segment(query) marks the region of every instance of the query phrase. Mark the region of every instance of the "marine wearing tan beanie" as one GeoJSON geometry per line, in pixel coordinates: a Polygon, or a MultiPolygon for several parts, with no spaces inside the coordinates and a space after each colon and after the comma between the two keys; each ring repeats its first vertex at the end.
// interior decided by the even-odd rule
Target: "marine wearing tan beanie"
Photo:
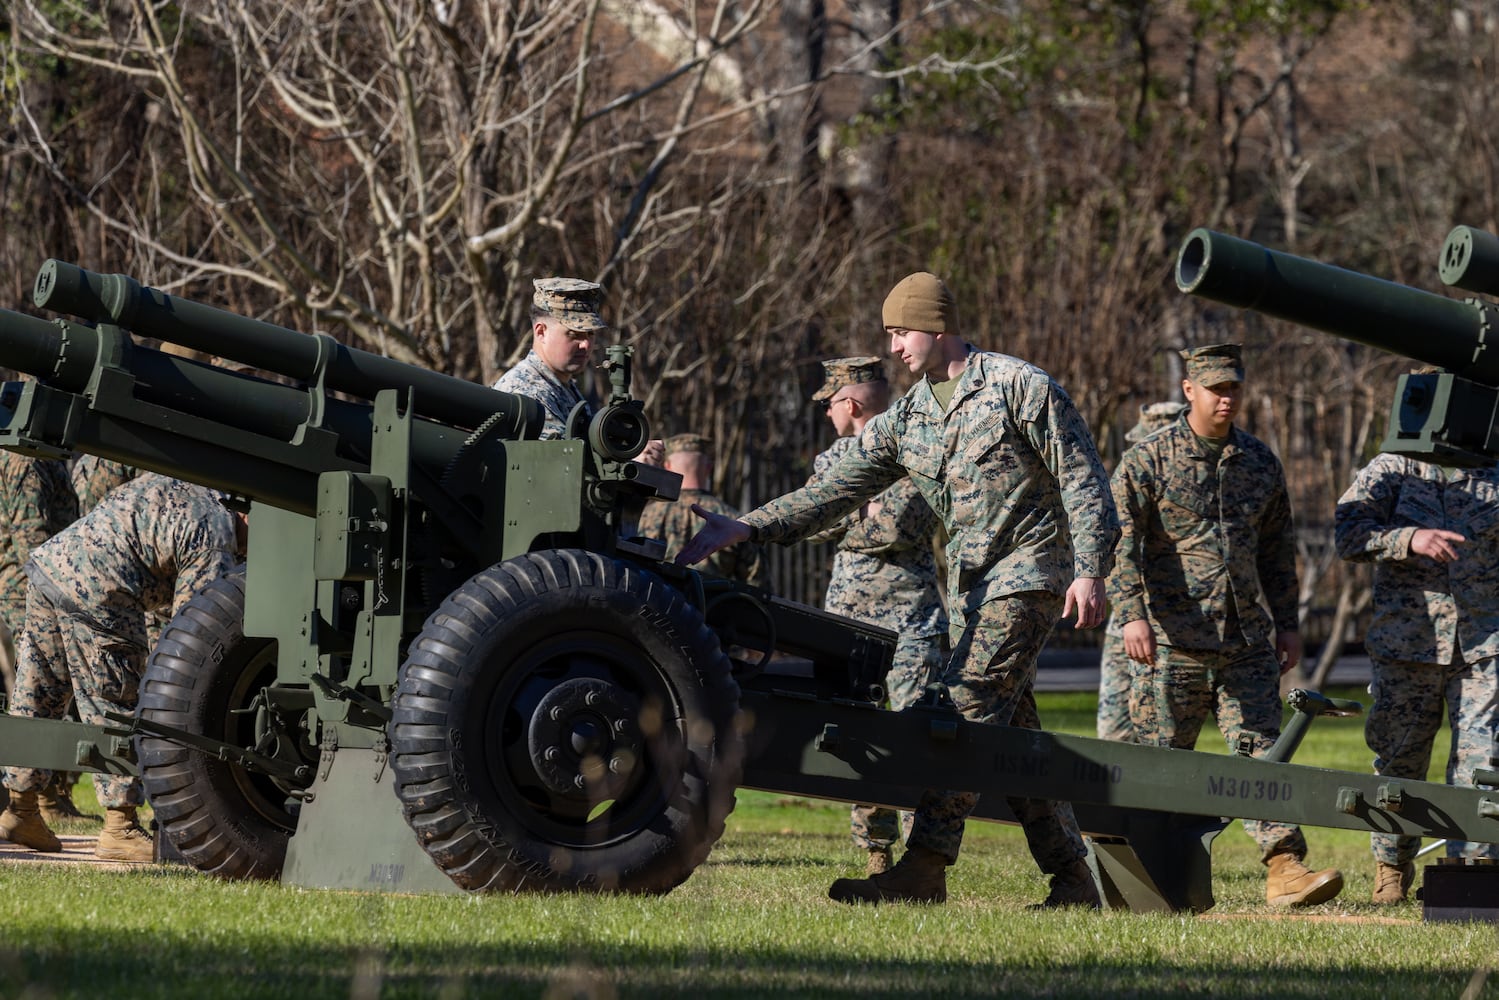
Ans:
{"type": "Polygon", "coordinates": [[[902,279],[887,296],[882,307],[883,327],[914,330],[929,333],[956,332],[956,310],[952,294],[942,280],[928,272],[916,272],[902,279]]]}

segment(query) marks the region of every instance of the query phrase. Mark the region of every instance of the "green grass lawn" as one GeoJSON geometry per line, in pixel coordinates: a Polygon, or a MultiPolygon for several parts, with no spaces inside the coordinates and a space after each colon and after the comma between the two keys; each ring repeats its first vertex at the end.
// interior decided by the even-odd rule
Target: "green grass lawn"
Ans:
{"type": "MultiPolygon", "coordinates": [[[[1418,902],[1382,909],[1368,904],[1372,867],[1364,834],[1310,828],[1311,863],[1343,867],[1349,886],[1335,903],[1289,915],[1263,906],[1263,874],[1252,840],[1233,824],[1218,839],[1214,849],[1216,908],[1206,915],[1141,916],[1116,912],[1031,913],[1024,909],[1047,889],[1015,828],[970,823],[963,858],[950,872],[947,906],[846,907],[824,898],[831,879],[858,873],[863,862],[848,842],[846,806],[745,791],[714,854],[684,885],[665,897],[414,897],[304,890],[264,884],[225,884],[170,866],[122,873],[18,864],[0,865],[0,997],[635,997],[716,995],[734,997],[1056,996],[1061,997],[1499,997],[1499,972],[1490,984],[1483,971],[1499,960],[1499,930],[1488,924],[1423,924],[1418,902]]],[[[1297,761],[1364,771],[1369,765],[1359,720],[1323,719],[1314,725],[1297,761]]],[[[1091,735],[1094,699],[1088,695],[1042,695],[1041,715],[1052,729],[1091,735]]],[[[1204,737],[1204,749],[1221,750],[1221,740],[1204,737]]]]}

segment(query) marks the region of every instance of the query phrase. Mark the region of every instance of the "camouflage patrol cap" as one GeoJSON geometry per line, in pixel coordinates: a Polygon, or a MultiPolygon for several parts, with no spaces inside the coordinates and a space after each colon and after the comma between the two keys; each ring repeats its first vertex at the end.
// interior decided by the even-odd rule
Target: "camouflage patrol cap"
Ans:
{"type": "Polygon", "coordinates": [[[830,359],[822,362],[825,382],[810,396],[815,402],[831,398],[836,392],[845,387],[860,384],[886,381],[882,358],[875,356],[861,356],[830,359]]]}
{"type": "Polygon", "coordinates": [[[667,456],[677,453],[682,452],[711,454],[711,440],[706,436],[696,433],[682,433],[666,439],[664,443],[664,451],[667,456]]]}
{"type": "Polygon", "coordinates": [[[1184,361],[1186,377],[1199,385],[1210,386],[1228,382],[1244,382],[1244,372],[1241,354],[1241,344],[1220,344],[1179,351],[1180,355],[1184,361]]]}
{"type": "Polygon", "coordinates": [[[899,281],[887,296],[882,307],[882,321],[885,328],[907,329],[929,333],[956,332],[956,308],[951,292],[940,278],[930,272],[916,272],[899,281]]]}
{"type": "Polygon", "coordinates": [[[608,325],[598,313],[602,298],[602,285],[578,278],[552,277],[533,280],[533,309],[553,317],[570,330],[586,333],[607,329],[608,325]]]}
{"type": "Polygon", "coordinates": [[[1147,404],[1141,404],[1139,422],[1125,434],[1125,440],[1131,444],[1143,440],[1176,420],[1187,407],[1186,403],[1178,401],[1164,401],[1147,404]]]}

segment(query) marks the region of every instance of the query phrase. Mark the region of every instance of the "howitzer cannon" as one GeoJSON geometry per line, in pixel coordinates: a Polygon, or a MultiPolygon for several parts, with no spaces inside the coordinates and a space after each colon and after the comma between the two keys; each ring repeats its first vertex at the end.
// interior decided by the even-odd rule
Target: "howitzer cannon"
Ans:
{"type": "Polygon", "coordinates": [[[148,663],[137,716],[108,727],[0,718],[0,763],[141,773],[167,840],[194,867],[229,878],[276,877],[299,885],[411,890],[506,889],[665,892],[686,878],[721,834],[736,785],[909,808],[932,783],[984,792],[979,815],[1006,820],[1005,795],[1069,798],[1093,840],[1094,864],[1111,904],[1143,909],[1205,909],[1212,905],[1209,846],[1225,815],[1473,840],[1499,840],[1499,804],[1480,792],[1284,764],[1308,719],[1336,705],[1305,694],[1272,760],[1228,757],[967,723],[935,691],[919,706],[898,714],[877,709],[893,635],[662,562],[660,545],[631,536],[632,508],[648,497],[673,497],[678,478],[631,462],[649,436],[648,422],[629,394],[629,351],[609,351],[610,404],[564,441],[534,441],[540,416],[531,402],[257,322],[54,261],[38,276],[36,304],[83,318],[52,321],[0,310],[0,363],[36,377],[0,387],[0,445],[40,455],[88,451],[222,489],[250,507],[247,566],[206,589],[166,628],[148,663]],[[136,338],[164,339],[265,371],[266,378],[160,353],[136,338]]]}
{"type": "MultiPolygon", "coordinates": [[[[251,542],[247,567],[205,591],[164,633],[145,671],[136,731],[140,772],[167,837],[192,865],[230,877],[278,876],[314,884],[461,885],[466,888],[525,885],[663,891],[685,878],[721,832],[742,757],[729,640],[757,662],[775,645],[811,660],[808,690],[846,695],[879,680],[890,655],[888,635],[860,627],[820,630],[820,613],[658,563],[660,544],[631,538],[627,527],[644,499],[676,496],[678,476],[630,461],[647,443],[650,427],[629,392],[629,349],[609,351],[610,401],[571,441],[538,442],[542,412],[533,402],[144,288],[133,280],[49,260],[37,277],[35,303],[84,318],[54,322],[0,311],[0,364],[39,376],[0,390],[8,425],[0,443],[38,456],[80,449],[221,489],[250,506],[251,542]],[[179,358],[136,342],[133,331],[263,370],[265,378],[179,358]],[[395,793],[371,811],[371,786],[395,793]],[[381,822],[404,813],[408,828],[381,822]]],[[[129,767],[120,738],[100,734],[80,766],[129,767]]],[[[35,735],[6,747],[5,759],[17,763],[47,738],[35,735]]],[[[58,731],[51,767],[81,756],[58,731]]]]}
{"type": "MultiPolygon", "coordinates": [[[[1176,283],[1183,292],[1290,321],[1440,367],[1444,372],[1402,375],[1381,449],[1451,465],[1483,465],[1499,454],[1499,432],[1494,421],[1499,411],[1499,343],[1494,342],[1499,306],[1479,298],[1459,300],[1270,249],[1255,243],[1202,228],[1186,237],[1176,260],[1176,283]]],[[[1459,225],[1448,235],[1439,260],[1439,276],[1449,285],[1479,293],[1499,293],[1499,238],[1459,225]]]]}

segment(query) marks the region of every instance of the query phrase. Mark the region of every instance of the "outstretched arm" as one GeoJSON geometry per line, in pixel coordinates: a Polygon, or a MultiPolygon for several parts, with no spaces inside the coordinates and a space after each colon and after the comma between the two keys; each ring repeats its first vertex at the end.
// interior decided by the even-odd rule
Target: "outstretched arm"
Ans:
{"type": "Polygon", "coordinates": [[[677,554],[673,562],[679,565],[691,565],[699,562],[721,549],[751,539],[751,528],[741,521],[708,510],[697,504],[693,504],[690,509],[706,522],[677,554]]]}

